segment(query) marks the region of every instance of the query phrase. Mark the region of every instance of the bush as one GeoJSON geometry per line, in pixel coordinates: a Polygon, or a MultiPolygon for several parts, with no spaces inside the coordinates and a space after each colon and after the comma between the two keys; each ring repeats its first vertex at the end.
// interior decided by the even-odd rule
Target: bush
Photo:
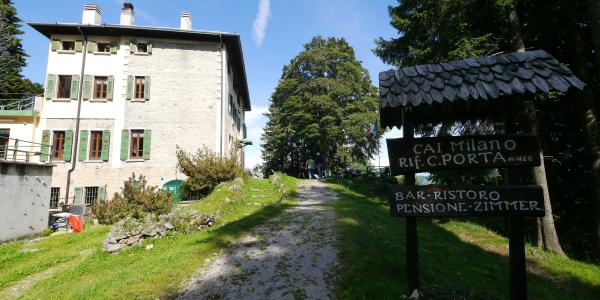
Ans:
{"type": "Polygon", "coordinates": [[[137,219],[143,219],[148,213],[157,214],[167,214],[173,209],[174,200],[169,193],[160,190],[155,186],[147,186],[147,180],[142,174],[138,178],[133,174],[124,184],[121,194],[115,193],[111,201],[97,201],[92,208],[92,214],[102,224],[112,224],[118,221],[131,217],[137,219]]]}
{"type": "Polygon", "coordinates": [[[178,169],[189,178],[181,186],[182,197],[186,200],[202,198],[211,193],[216,186],[220,183],[232,180],[237,177],[243,174],[243,169],[239,164],[236,148],[230,154],[228,158],[222,158],[215,152],[206,147],[201,148],[194,154],[188,153],[177,147],[178,169]]]}

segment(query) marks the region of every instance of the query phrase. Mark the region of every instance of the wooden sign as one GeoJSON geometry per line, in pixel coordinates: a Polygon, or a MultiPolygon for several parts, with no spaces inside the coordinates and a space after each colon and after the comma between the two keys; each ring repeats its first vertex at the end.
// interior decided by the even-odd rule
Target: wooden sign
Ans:
{"type": "Polygon", "coordinates": [[[390,194],[390,210],[392,216],[401,217],[429,217],[452,216],[534,216],[538,217],[545,216],[542,187],[535,185],[509,186],[451,186],[427,185],[425,186],[392,186],[390,194]]]}
{"type": "Polygon", "coordinates": [[[517,136],[497,135],[495,136],[473,136],[451,137],[420,138],[411,140],[403,139],[387,139],[388,153],[392,175],[423,172],[435,170],[466,168],[484,168],[505,167],[540,166],[538,137],[532,136],[517,136]]]}

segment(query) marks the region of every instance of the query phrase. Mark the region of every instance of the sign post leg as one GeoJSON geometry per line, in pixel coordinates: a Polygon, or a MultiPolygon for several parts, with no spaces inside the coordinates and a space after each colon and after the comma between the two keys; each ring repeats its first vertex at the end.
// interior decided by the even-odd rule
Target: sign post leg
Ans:
{"type": "Polygon", "coordinates": [[[510,300],[516,300],[527,299],[526,265],[525,256],[524,234],[523,225],[523,217],[518,216],[510,217],[509,230],[509,274],[510,296],[510,300]]]}
{"type": "MultiPolygon", "coordinates": [[[[411,296],[415,290],[419,291],[419,280],[418,257],[417,221],[415,217],[406,217],[406,280],[407,296],[411,296]]],[[[414,128],[412,122],[408,116],[404,115],[403,126],[403,139],[408,140],[414,139],[414,128]]],[[[412,186],[416,185],[415,173],[410,173],[404,175],[404,184],[408,186],[412,186]]]]}

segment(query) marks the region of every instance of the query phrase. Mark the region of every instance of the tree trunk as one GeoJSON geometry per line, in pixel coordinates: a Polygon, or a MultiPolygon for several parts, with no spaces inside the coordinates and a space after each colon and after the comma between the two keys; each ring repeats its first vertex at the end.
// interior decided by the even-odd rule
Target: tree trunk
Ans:
{"type": "Polygon", "coordinates": [[[542,228],[542,224],[540,218],[536,218],[536,222],[537,234],[536,233],[537,240],[537,244],[536,242],[537,247],[542,248],[544,248],[543,233],[542,228]]]}
{"type": "MultiPolygon", "coordinates": [[[[596,184],[595,191],[596,192],[594,204],[595,216],[595,227],[596,247],[599,254],[600,252],[600,166],[600,157],[598,157],[599,149],[597,133],[598,133],[597,122],[597,118],[595,112],[595,108],[593,105],[593,95],[598,93],[600,89],[597,84],[590,87],[593,91],[589,98],[584,96],[584,98],[588,98],[586,106],[590,106],[588,109],[584,110],[584,119],[586,126],[586,131],[591,144],[594,155],[595,161],[592,167],[594,179],[596,184]]],[[[594,56],[596,64],[596,83],[600,78],[600,2],[597,0],[587,0],[586,3],[589,14],[590,23],[591,39],[594,51],[594,56]]]]}
{"type": "MultiPolygon", "coordinates": [[[[552,213],[552,208],[549,195],[543,153],[541,149],[540,154],[541,165],[537,167],[532,168],[533,176],[535,183],[543,188],[544,204],[546,213],[544,217],[539,219],[541,224],[542,240],[545,249],[549,250],[565,257],[565,255],[560,245],[556,231],[552,213]]],[[[525,48],[524,41],[516,8],[516,1],[513,1],[513,5],[509,5],[508,9],[509,25],[511,40],[513,46],[513,50],[519,52],[524,52],[525,48]]],[[[535,135],[539,134],[535,109],[532,102],[531,107],[526,107],[526,117],[530,127],[535,135]]]]}

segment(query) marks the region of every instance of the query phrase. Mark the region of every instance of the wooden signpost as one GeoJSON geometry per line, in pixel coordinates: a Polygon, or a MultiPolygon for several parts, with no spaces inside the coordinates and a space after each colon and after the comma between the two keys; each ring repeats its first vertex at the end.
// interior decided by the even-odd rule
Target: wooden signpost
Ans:
{"type": "Polygon", "coordinates": [[[419,294],[417,217],[465,216],[501,216],[507,218],[509,227],[509,267],[510,299],[527,299],[525,255],[524,250],[523,218],[544,216],[542,187],[522,184],[521,173],[541,164],[539,140],[537,136],[517,134],[532,131],[535,120],[518,106],[525,100],[524,94],[546,93],[552,90],[565,92],[572,87],[582,90],[585,85],[565,66],[561,65],[560,69],[553,67],[561,64],[544,50],[496,54],[492,56],[474,58],[388,70],[379,74],[380,112],[381,127],[402,127],[403,139],[387,139],[391,175],[404,175],[404,185],[393,187],[390,193],[390,210],[392,216],[406,218],[406,275],[407,296],[419,294]],[[415,173],[442,170],[474,168],[502,168],[506,170],[504,178],[506,186],[415,186],[415,173]],[[440,137],[414,138],[414,127],[417,123],[430,128],[441,122],[476,120],[500,121],[504,116],[504,134],[484,136],[440,137]],[[527,116],[527,122],[517,122],[517,115],[527,116]]]}

